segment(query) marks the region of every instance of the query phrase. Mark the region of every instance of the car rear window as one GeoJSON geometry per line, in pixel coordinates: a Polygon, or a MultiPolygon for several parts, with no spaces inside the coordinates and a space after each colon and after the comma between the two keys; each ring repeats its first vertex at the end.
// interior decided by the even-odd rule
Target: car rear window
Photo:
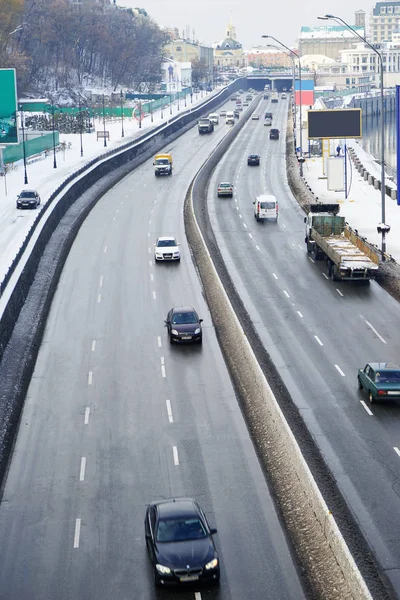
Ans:
{"type": "Polygon", "coordinates": [[[375,381],[381,383],[400,383],[400,371],[387,371],[385,372],[377,372],[376,374],[375,381]]]}
{"type": "Polygon", "coordinates": [[[273,209],[276,207],[276,203],[274,202],[261,202],[260,204],[260,208],[263,209],[273,209]]]}

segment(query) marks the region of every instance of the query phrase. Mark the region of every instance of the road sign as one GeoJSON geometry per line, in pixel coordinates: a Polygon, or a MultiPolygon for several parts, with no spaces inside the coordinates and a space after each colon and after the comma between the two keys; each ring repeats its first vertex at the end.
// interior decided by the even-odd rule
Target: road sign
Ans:
{"type": "Polygon", "coordinates": [[[144,119],[145,115],[145,114],[141,109],[141,107],[137,106],[133,109],[132,115],[137,121],[141,121],[144,119]]]}
{"type": "Polygon", "coordinates": [[[19,144],[17,121],[17,100],[16,77],[16,73],[15,69],[0,69],[0,87],[1,91],[0,100],[0,144],[2,145],[19,144]]]}
{"type": "Polygon", "coordinates": [[[349,138],[358,138],[362,137],[362,112],[360,108],[352,109],[341,109],[307,110],[308,120],[308,139],[332,138],[336,139],[349,138]]]}

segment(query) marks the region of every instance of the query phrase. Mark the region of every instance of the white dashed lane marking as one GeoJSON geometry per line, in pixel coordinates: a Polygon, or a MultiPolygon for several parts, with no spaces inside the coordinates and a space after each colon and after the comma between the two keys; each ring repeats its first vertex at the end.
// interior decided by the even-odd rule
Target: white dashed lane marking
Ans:
{"type": "Polygon", "coordinates": [[[360,402],[363,407],[367,413],[371,416],[373,416],[373,413],[372,412],[366,404],[365,401],[361,400],[360,402]]]}
{"type": "Polygon", "coordinates": [[[176,466],[180,465],[179,464],[178,450],[176,446],[173,446],[173,453],[174,465],[176,466]]]}
{"type": "Polygon", "coordinates": [[[272,273],[273,277],[277,280],[278,280],[278,276],[274,273],[272,273]]]}
{"type": "Polygon", "coordinates": [[[88,385],[92,385],[93,377],[93,372],[91,371],[89,371],[88,376],[88,385]]]}
{"type": "Polygon", "coordinates": [[[301,312],[299,311],[297,311],[297,313],[302,319],[303,317],[303,316],[301,312]]]}
{"type": "Polygon", "coordinates": [[[344,377],[345,375],[344,373],[339,366],[335,364],[336,365],[334,365],[337,370],[340,374],[340,375],[344,377]]]}
{"type": "Polygon", "coordinates": [[[156,299],[156,292],[154,291],[153,290],[152,295],[153,299],[156,299]]]}
{"type": "Polygon", "coordinates": [[[159,335],[157,338],[158,347],[161,347],[162,343],[161,341],[161,337],[159,335]]]}
{"type": "Polygon", "coordinates": [[[161,367],[162,377],[165,378],[166,376],[166,372],[164,362],[164,357],[161,357],[161,367]]]}
{"type": "Polygon", "coordinates": [[[101,301],[101,294],[98,294],[97,301],[97,303],[100,303],[101,301]]]}
{"type": "Polygon", "coordinates": [[[103,285],[103,275],[101,275],[100,277],[99,284],[100,289],[103,285]]]}
{"type": "Polygon", "coordinates": [[[375,334],[382,342],[382,343],[387,344],[386,340],[379,334],[377,330],[373,327],[371,323],[365,319],[364,320],[367,325],[375,334]]]}
{"type": "Polygon", "coordinates": [[[77,517],[75,527],[74,540],[73,547],[75,548],[79,548],[80,538],[81,523],[81,519],[77,517]]]}
{"type": "Polygon", "coordinates": [[[170,423],[174,422],[173,421],[173,417],[172,412],[171,403],[169,399],[167,399],[166,402],[168,418],[170,423]]]}
{"type": "Polygon", "coordinates": [[[340,289],[336,289],[337,292],[342,298],[344,295],[341,291],[340,289]]]}
{"type": "Polygon", "coordinates": [[[84,423],[86,425],[90,424],[89,423],[90,409],[91,408],[87,407],[85,408],[84,423]]]}
{"type": "Polygon", "coordinates": [[[94,352],[96,347],[96,340],[93,340],[92,343],[91,347],[91,351],[94,352]]]}
{"type": "Polygon", "coordinates": [[[80,481],[84,481],[85,475],[86,461],[86,457],[82,457],[81,459],[80,474],[79,479],[80,481]]]}
{"type": "Polygon", "coordinates": [[[328,280],[330,278],[326,275],[328,274],[323,273],[322,274],[325,278],[326,279],[328,280]]]}
{"type": "Polygon", "coordinates": [[[314,337],[320,346],[323,346],[323,344],[319,338],[318,336],[314,335],[314,337]]]}
{"type": "Polygon", "coordinates": [[[104,253],[108,252],[107,251],[107,246],[105,246],[104,249],[104,253]]]}
{"type": "Polygon", "coordinates": [[[400,449],[397,447],[393,447],[397,455],[400,457],[400,449]]]}
{"type": "Polygon", "coordinates": [[[286,290],[283,290],[283,292],[287,298],[290,298],[290,296],[286,290]]]}

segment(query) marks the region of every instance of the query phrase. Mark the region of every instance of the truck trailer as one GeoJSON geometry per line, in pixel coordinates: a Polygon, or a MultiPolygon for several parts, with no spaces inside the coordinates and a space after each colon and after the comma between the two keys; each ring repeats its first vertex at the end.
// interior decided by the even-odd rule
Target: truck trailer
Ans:
{"type": "Polygon", "coordinates": [[[326,204],[311,205],[309,215],[303,219],[306,225],[306,234],[305,241],[308,253],[313,253],[315,260],[325,260],[328,274],[333,280],[359,280],[368,281],[374,279],[379,269],[379,256],[358,236],[352,234],[346,226],[345,218],[338,215],[340,204],[326,204]]]}

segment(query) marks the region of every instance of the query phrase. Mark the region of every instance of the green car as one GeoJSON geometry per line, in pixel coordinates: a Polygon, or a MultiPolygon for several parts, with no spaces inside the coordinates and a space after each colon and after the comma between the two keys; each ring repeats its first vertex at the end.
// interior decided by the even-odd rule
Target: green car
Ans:
{"type": "Polygon", "coordinates": [[[400,366],[392,363],[376,362],[371,362],[366,365],[364,369],[359,369],[357,377],[359,390],[365,389],[368,395],[369,402],[373,403],[377,400],[396,399],[400,399],[400,366]]]}

